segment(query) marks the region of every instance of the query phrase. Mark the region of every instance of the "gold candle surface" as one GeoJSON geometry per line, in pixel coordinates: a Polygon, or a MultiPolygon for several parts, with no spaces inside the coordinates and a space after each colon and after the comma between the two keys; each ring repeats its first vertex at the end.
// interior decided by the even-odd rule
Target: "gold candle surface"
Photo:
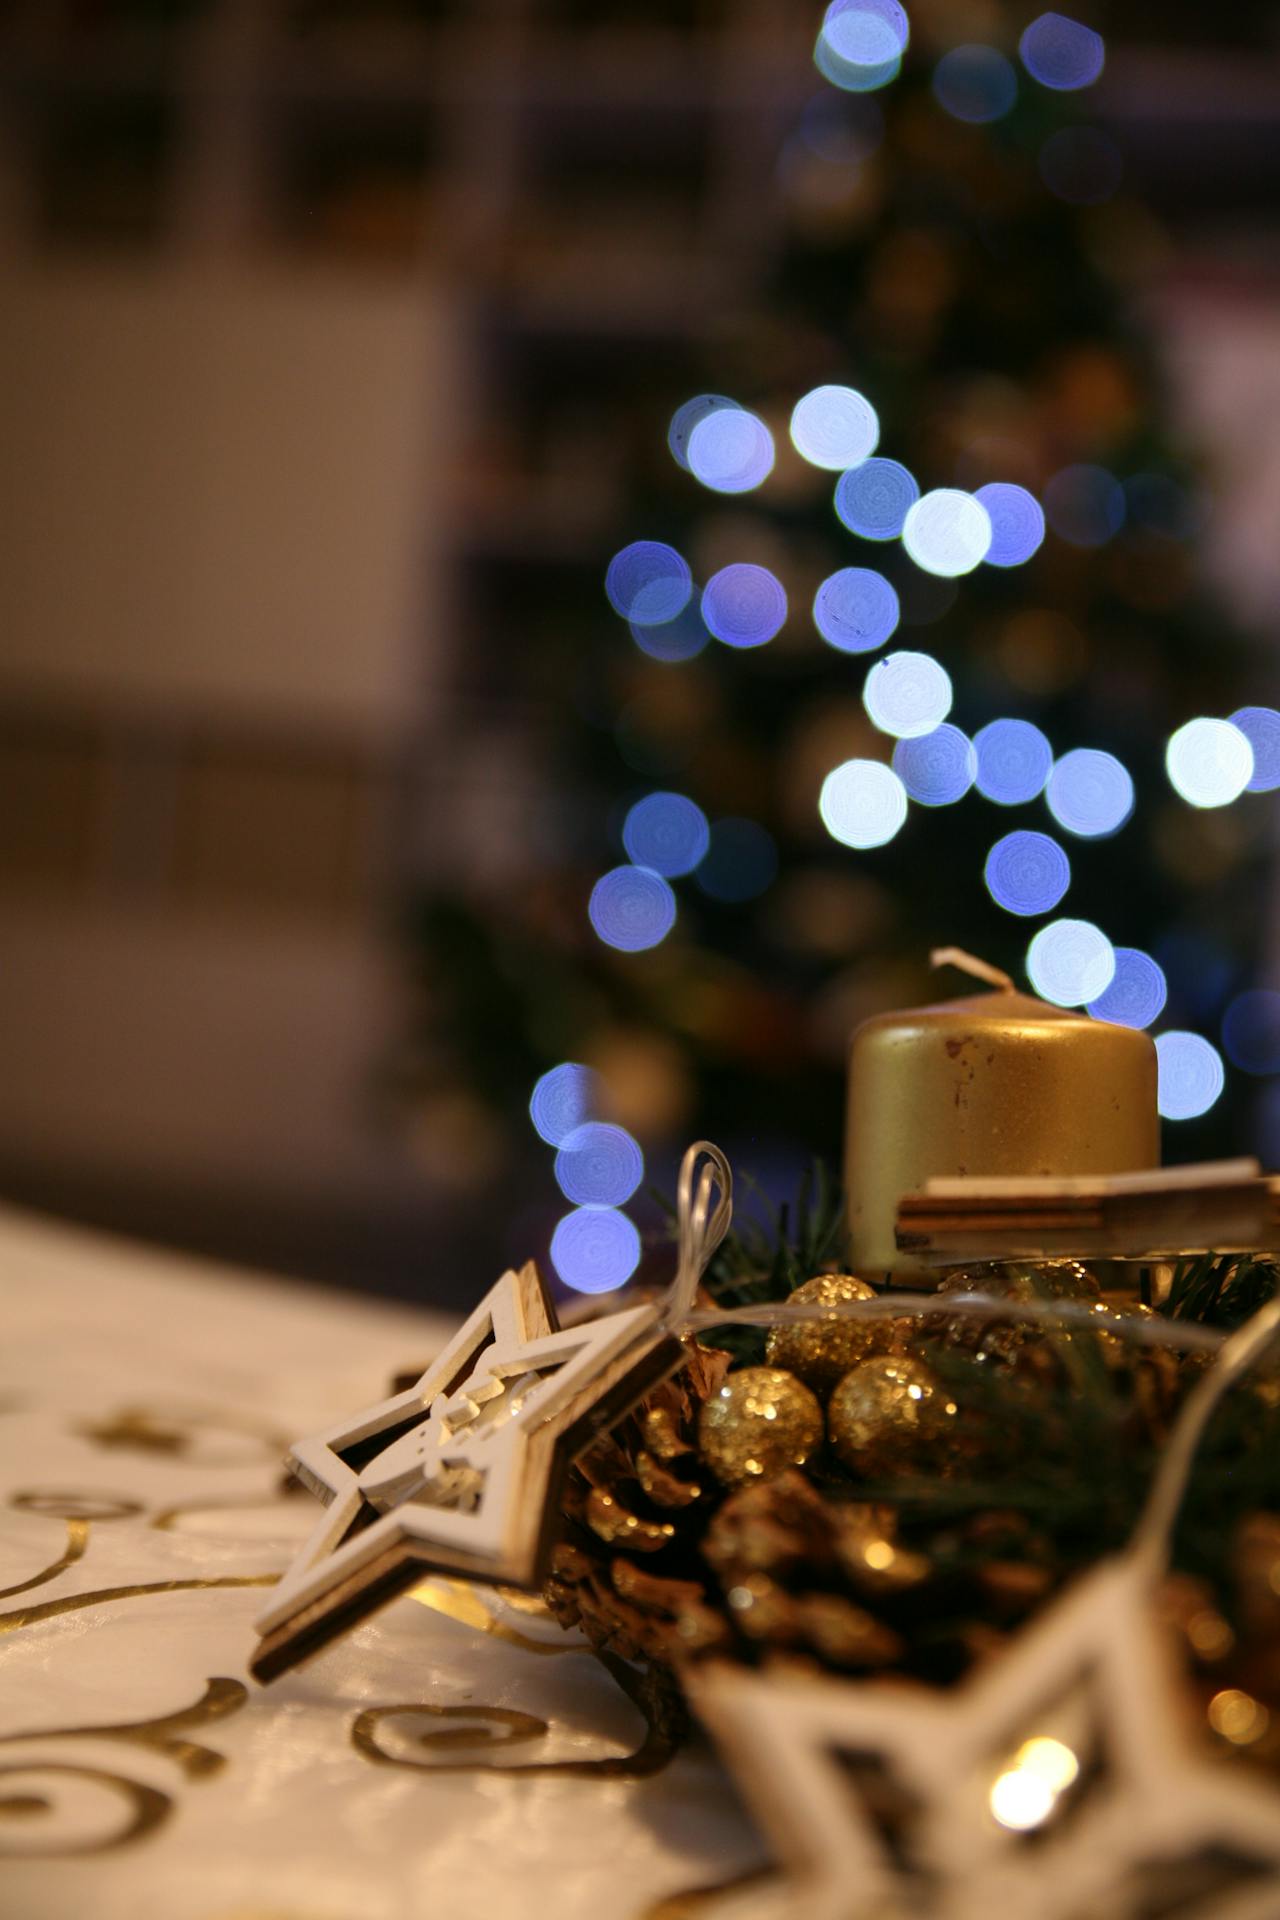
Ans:
{"type": "Polygon", "coordinates": [[[845,1172],[851,1264],[855,1272],[916,1277],[932,1271],[896,1248],[894,1230],[898,1201],[936,1175],[1074,1175],[1136,1171],[1160,1164],[1156,1048],[1147,1033],[1061,1009],[1010,988],[871,1018],[855,1030],[851,1042],[845,1172]]]}

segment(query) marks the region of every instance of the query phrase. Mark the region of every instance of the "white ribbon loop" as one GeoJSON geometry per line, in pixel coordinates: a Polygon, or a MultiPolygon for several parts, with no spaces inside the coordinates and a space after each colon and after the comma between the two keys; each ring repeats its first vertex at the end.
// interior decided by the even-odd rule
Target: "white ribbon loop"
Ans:
{"type": "Polygon", "coordinates": [[[665,1316],[668,1326],[683,1327],[693,1305],[699,1281],[729,1228],[732,1217],[733,1176],[728,1160],[717,1146],[705,1140],[691,1144],[681,1163],[678,1188],[678,1255],[676,1275],[668,1295],[665,1316]],[[712,1195],[718,1188],[718,1199],[712,1208],[712,1195]]]}

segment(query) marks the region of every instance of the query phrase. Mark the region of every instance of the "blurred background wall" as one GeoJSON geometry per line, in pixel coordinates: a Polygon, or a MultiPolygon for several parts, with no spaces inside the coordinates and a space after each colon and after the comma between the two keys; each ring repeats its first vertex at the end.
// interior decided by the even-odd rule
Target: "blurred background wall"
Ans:
{"type": "MultiPolygon", "coordinates": [[[[380,0],[13,0],[0,20],[0,1171],[0,1192],[62,1213],[349,1283],[468,1297],[476,1245],[496,1251],[485,1134],[464,1102],[423,1117],[399,1093],[410,1024],[398,908],[413,889],[459,872],[499,889],[527,880],[553,780],[519,659],[572,580],[593,594],[627,499],[622,457],[644,390],[745,308],[768,276],[783,219],[776,170],[785,133],[813,90],[814,10],[790,0],[380,0]]],[[[1273,643],[1280,586],[1280,294],[1273,208],[1280,177],[1280,46],[1273,9],[1211,17],[1199,6],[1114,6],[1102,102],[1173,242],[1147,297],[1177,379],[1177,404],[1206,439],[1218,505],[1208,560],[1255,634],[1273,643]]],[[[514,1179],[514,1215],[537,1196],[546,1168],[514,1179]]]]}

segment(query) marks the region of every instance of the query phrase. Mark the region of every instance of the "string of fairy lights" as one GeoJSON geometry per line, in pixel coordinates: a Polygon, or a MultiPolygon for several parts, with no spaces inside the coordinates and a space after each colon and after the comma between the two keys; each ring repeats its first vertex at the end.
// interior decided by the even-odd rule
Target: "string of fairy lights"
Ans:
{"type": "MultiPolygon", "coordinates": [[[[1023,718],[996,716],[970,736],[950,721],[952,683],[943,663],[922,650],[888,650],[902,616],[896,587],[874,564],[841,566],[817,586],[810,615],[822,642],[847,656],[879,654],[865,674],[861,700],[871,724],[893,744],[889,760],[857,756],[830,768],[820,786],[818,814],[831,839],[858,853],[889,845],[913,808],[941,809],[976,793],[1002,810],[1043,802],[1061,835],[1087,844],[1119,833],[1136,810],[1134,779],[1116,755],[1082,743],[1057,753],[1041,729],[1023,718]]],[[[1071,465],[1048,477],[1039,497],[1014,482],[926,489],[904,463],[880,452],[880,421],[873,399],[851,386],[825,383],[797,398],[789,419],[789,443],[803,462],[834,475],[833,511],[841,527],[871,548],[896,541],[921,573],[952,583],[982,567],[1021,567],[1052,533],[1070,546],[1096,548],[1116,536],[1130,514],[1148,521],[1175,511],[1160,475],[1136,475],[1127,483],[1097,465],[1071,465]]],[[[766,829],[747,819],[711,821],[691,797],[659,789],[635,801],[621,827],[626,860],[597,879],[586,907],[596,937],[625,954],[656,948],[678,923],[677,882],[689,882],[717,900],[747,900],[766,890],[777,872],[777,851],[766,829]]],[[[584,1065],[565,1061],[539,1078],[529,1106],[535,1130],[556,1152],[555,1177],[570,1207],[553,1234],[551,1257],[562,1282],[582,1292],[607,1291],[628,1279],[640,1259],[640,1234],[623,1209],[644,1179],[643,1150],[626,1128],[598,1120],[597,1077],[584,1065]]],[[[688,560],[669,543],[640,539],[615,554],[604,578],[607,598],[645,655],[672,664],[693,658],[712,642],[740,651],[769,645],[791,617],[786,587],[767,565],[730,561],[697,586],[688,560]]],[[[1169,990],[1153,955],[1113,943],[1096,924],[1057,916],[1031,933],[1023,961],[1032,988],[1047,1001],[1142,1029],[1160,1020],[1169,990]]],[[[1169,738],[1164,763],[1171,788],[1191,808],[1214,809],[1280,786],[1280,711],[1249,705],[1226,717],[1194,717],[1169,738]]],[[[725,394],[698,394],[677,408],[667,433],[671,458],[702,487],[720,496],[749,496],[771,476],[778,455],[773,431],[759,415],[725,394]]],[[[825,80],[846,93],[870,95],[897,77],[910,32],[900,0],[831,0],[818,37],[814,62],[825,80]]],[[[1014,827],[993,841],[982,875],[995,906],[1027,921],[1055,913],[1072,887],[1072,858],[1060,839],[1038,828],[1014,827]]],[[[931,78],[935,101],[956,119],[982,125],[1011,111],[1024,80],[998,48],[967,45],[943,53],[931,78]]],[[[1091,27],[1049,12],[1027,26],[1017,49],[1025,76],[1039,86],[1066,93],[1092,85],[1104,69],[1105,43],[1091,27]]],[[[1207,1113],[1225,1086],[1224,1056],[1205,1035],[1176,1028],[1157,1034],[1160,1114],[1175,1122],[1207,1113]]],[[[1039,156],[1040,177],[1060,197],[1088,204],[1116,191],[1123,163],[1104,133],[1076,126],[1051,134],[1039,156]]],[[[1233,1064],[1253,1074],[1280,1071],[1280,994],[1255,989],[1235,996],[1222,1023],[1222,1045],[1233,1064]]]]}

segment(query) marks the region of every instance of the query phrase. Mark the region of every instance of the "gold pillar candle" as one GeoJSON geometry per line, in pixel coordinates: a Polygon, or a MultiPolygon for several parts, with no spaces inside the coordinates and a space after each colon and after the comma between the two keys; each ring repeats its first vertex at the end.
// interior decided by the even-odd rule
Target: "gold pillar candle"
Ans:
{"type": "Polygon", "coordinates": [[[874,1016],[856,1029],[851,1042],[845,1172],[851,1266],[859,1273],[917,1279],[934,1271],[896,1248],[894,1222],[900,1198],[936,1176],[1060,1176],[1130,1172],[1159,1165],[1155,1045],[1145,1032],[1074,1013],[1017,991],[1008,977],[947,949],[945,957],[999,986],[994,990],[943,1003],[874,1016]]]}

